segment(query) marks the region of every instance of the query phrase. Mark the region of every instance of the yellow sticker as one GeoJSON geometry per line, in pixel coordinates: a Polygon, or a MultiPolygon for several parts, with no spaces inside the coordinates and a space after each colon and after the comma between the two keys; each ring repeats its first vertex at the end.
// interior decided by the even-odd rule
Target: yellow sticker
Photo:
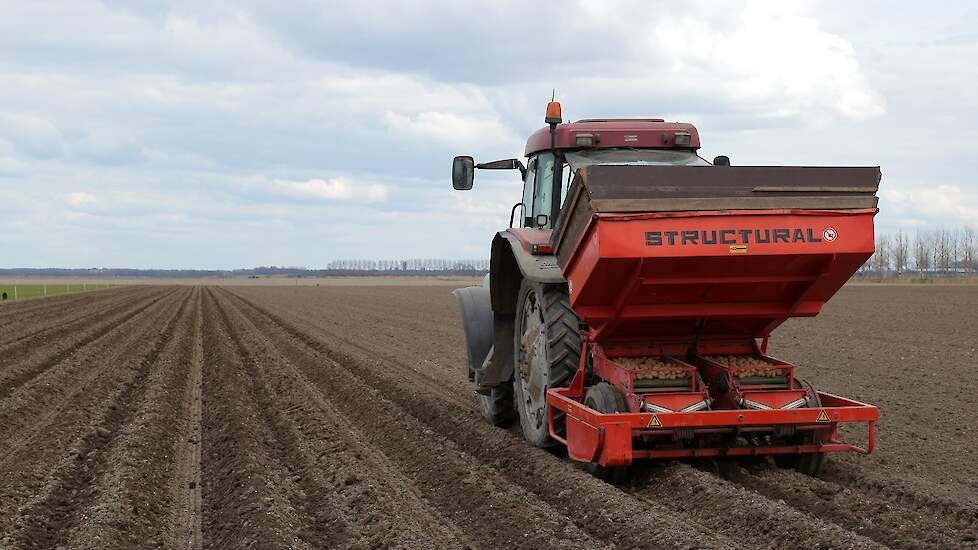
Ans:
{"type": "Polygon", "coordinates": [[[729,252],[733,254],[740,254],[747,253],[748,249],[746,245],[735,245],[729,247],[729,252]]]}
{"type": "Polygon", "coordinates": [[[816,419],[816,422],[822,423],[826,423],[831,421],[828,415],[824,409],[821,409],[816,419]]]}
{"type": "Polygon", "coordinates": [[[661,428],[662,426],[661,422],[660,421],[655,413],[653,413],[647,427],[650,428],[661,428]]]}

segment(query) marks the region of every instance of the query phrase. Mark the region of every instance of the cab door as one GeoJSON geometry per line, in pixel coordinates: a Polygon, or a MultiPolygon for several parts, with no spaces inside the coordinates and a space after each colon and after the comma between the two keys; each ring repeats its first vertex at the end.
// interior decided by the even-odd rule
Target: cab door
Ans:
{"type": "Polygon", "coordinates": [[[523,228],[550,229],[556,216],[552,212],[553,172],[554,154],[548,151],[535,154],[529,160],[524,184],[523,203],[523,228]]]}

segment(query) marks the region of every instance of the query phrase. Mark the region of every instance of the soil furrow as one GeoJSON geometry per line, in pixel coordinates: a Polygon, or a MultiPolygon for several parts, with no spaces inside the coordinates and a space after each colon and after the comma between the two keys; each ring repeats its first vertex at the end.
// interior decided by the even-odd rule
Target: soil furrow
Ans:
{"type": "Polygon", "coordinates": [[[109,318],[88,329],[75,331],[66,339],[48,344],[51,348],[48,353],[37,360],[14,363],[24,354],[30,353],[36,349],[24,345],[22,354],[12,352],[6,356],[2,366],[11,365],[10,367],[0,371],[0,402],[21,385],[60,363],[77,350],[93,343],[103,336],[136,316],[144,309],[167,297],[154,295],[145,300],[124,307],[109,318]]]}
{"type": "MultiPolygon", "coordinates": [[[[287,496],[295,497],[295,483],[282,468],[282,456],[274,435],[262,421],[261,412],[246,390],[254,382],[222,317],[220,306],[208,290],[204,302],[204,320],[210,329],[205,333],[204,348],[203,406],[206,412],[203,418],[202,457],[204,486],[202,490],[204,547],[217,549],[260,547],[284,548],[311,547],[298,539],[304,525],[301,512],[297,511],[287,496]]],[[[348,536],[341,523],[331,522],[336,529],[333,540],[344,539],[348,536]]],[[[323,513],[327,516],[331,511],[324,508],[323,513]]]]}
{"type": "Polygon", "coordinates": [[[336,479],[326,479],[323,471],[315,466],[315,458],[309,455],[314,452],[318,455],[324,452],[303,448],[301,426],[297,427],[288,420],[281,410],[283,404],[278,396],[272,394],[263,371],[270,368],[274,359],[266,356],[260,357],[253,348],[255,335],[242,335],[241,318],[231,320],[227,301],[217,299],[217,305],[223,324],[233,342],[237,354],[246,371],[248,382],[245,386],[247,397],[257,411],[263,428],[276,439],[272,448],[283,484],[279,495],[288,500],[290,506],[295,508],[300,523],[292,526],[301,541],[310,547],[321,546],[348,546],[364,542],[348,520],[355,516],[342,513],[339,502],[334,497],[336,479]]]}
{"type": "Polygon", "coordinates": [[[413,486],[391,483],[399,477],[396,468],[375,472],[363,467],[371,462],[371,446],[349,449],[344,444],[356,444],[363,440],[352,436],[354,427],[342,417],[337,417],[319,393],[314,391],[289,362],[266,343],[266,336],[225,299],[221,299],[221,306],[230,327],[235,327],[232,336],[251,371],[254,383],[249,391],[262,412],[262,419],[277,438],[290,473],[302,488],[304,510],[311,515],[309,525],[302,537],[311,545],[332,547],[355,543],[369,546],[388,545],[407,548],[428,547],[443,548],[460,547],[458,532],[429,513],[422,499],[412,498],[413,486]],[[345,540],[331,540],[333,529],[317,515],[322,515],[321,509],[331,510],[333,522],[342,522],[347,532],[358,535],[345,540]],[[358,530],[342,518],[365,518],[358,530]],[[333,412],[333,416],[318,413],[333,412]],[[383,507],[371,503],[383,502],[383,507]],[[333,430],[323,429],[332,424],[333,430]]]}
{"type": "MultiPolygon", "coordinates": [[[[379,364],[365,362],[330,347],[298,330],[288,322],[238,297],[258,315],[267,318],[262,330],[279,341],[284,340],[281,349],[328,398],[367,430],[374,430],[385,435],[379,440],[392,443],[391,454],[406,447],[414,447],[436,435],[446,438],[463,452],[477,458],[480,465],[530,492],[595,538],[626,547],[642,547],[654,544],[664,548],[686,548],[694,544],[700,547],[731,547],[739,545],[705,529],[701,530],[681,511],[669,509],[655,503],[642,502],[592,477],[561,459],[541,450],[531,448],[508,432],[491,428],[480,421],[471,409],[465,410],[445,402],[433,402],[426,394],[424,384],[410,379],[389,380],[378,374],[379,364]],[[397,411],[401,409],[406,418],[415,418],[422,428],[422,435],[396,440],[391,423],[371,409],[365,409],[362,404],[367,402],[397,411]]],[[[443,479],[442,464],[436,459],[432,466],[437,472],[432,482],[448,483],[447,489],[458,491],[457,479],[443,479]]]]}
{"type": "Polygon", "coordinates": [[[134,291],[117,291],[85,296],[76,303],[54,304],[39,311],[17,316],[12,321],[0,322],[0,350],[8,351],[13,346],[27,339],[34,339],[58,329],[98,315],[127,302],[131,301],[133,295],[145,292],[145,288],[134,291]]]}
{"type": "Polygon", "coordinates": [[[203,414],[202,403],[204,358],[203,342],[205,329],[203,313],[203,290],[197,287],[194,298],[194,313],[191,356],[190,361],[190,380],[185,391],[184,408],[181,412],[183,426],[173,454],[177,469],[172,477],[169,492],[175,505],[171,507],[166,519],[172,547],[190,550],[201,550],[203,542],[202,525],[202,479],[201,474],[202,418],[203,414]]]}
{"type": "Polygon", "coordinates": [[[31,319],[19,319],[15,322],[8,323],[4,328],[4,340],[0,345],[0,351],[4,360],[0,363],[0,367],[15,363],[21,358],[24,351],[30,351],[42,345],[50,345],[71,337],[80,331],[84,331],[93,328],[100,320],[133,306],[133,301],[163,294],[165,289],[146,287],[133,292],[106,295],[100,299],[90,299],[74,308],[58,308],[52,311],[50,317],[42,321],[31,319]],[[86,326],[82,321],[95,318],[86,326]]]}
{"type": "Polygon", "coordinates": [[[24,301],[0,303],[0,326],[4,326],[8,319],[14,319],[17,323],[21,323],[36,316],[45,314],[51,311],[63,311],[74,309],[78,305],[94,299],[99,299],[107,295],[118,295],[139,287],[120,288],[106,289],[100,292],[92,292],[56,295],[40,299],[33,299],[24,301]]]}
{"type": "MultiPolygon", "coordinates": [[[[978,462],[972,459],[978,440],[971,413],[978,408],[978,394],[974,374],[978,359],[978,348],[974,335],[978,320],[978,285],[948,286],[935,285],[897,286],[844,287],[816,319],[793,319],[777,330],[771,347],[779,356],[801,365],[800,374],[821,389],[878,405],[881,413],[876,451],[868,457],[840,456],[833,462],[843,469],[892,487],[973,507],[978,505],[978,462]],[[877,337],[886,336],[891,342],[881,343],[877,337]]],[[[847,480],[832,478],[841,484],[847,480]]]]}
{"type": "MultiPolygon", "coordinates": [[[[388,325],[392,328],[396,327],[397,336],[403,336],[405,332],[423,333],[441,340],[454,337],[459,328],[457,324],[458,309],[454,296],[447,293],[435,303],[444,307],[432,308],[433,302],[429,296],[418,296],[413,293],[405,293],[401,288],[359,288],[357,292],[347,292],[344,300],[329,300],[329,312],[342,317],[351,318],[378,326],[388,325]]],[[[296,315],[301,315],[314,304],[304,304],[304,307],[292,309],[296,315]]],[[[246,291],[251,289],[235,289],[239,291],[246,291]]]]}
{"type": "Polygon", "coordinates": [[[863,466],[839,463],[829,463],[820,476],[825,480],[861,493],[886,499],[908,509],[923,513],[941,517],[956,529],[961,531],[974,532],[978,531],[978,507],[972,501],[948,499],[928,491],[923,491],[915,485],[908,484],[898,477],[889,475],[866,475],[863,466]]]}
{"type": "MultiPolygon", "coordinates": [[[[978,318],[978,287],[844,289],[816,320],[793,320],[777,331],[773,352],[800,364],[798,373],[822,389],[882,406],[873,455],[833,454],[817,479],[774,467],[766,460],[641,462],[625,486],[611,486],[589,475],[561,452],[529,447],[517,426],[502,430],[484,423],[463,370],[466,352],[456,303],[448,287],[289,287],[136,287],[0,306],[0,549],[45,548],[478,548],[978,548],[978,463],[971,459],[978,437],[968,418],[978,401],[972,370],[978,351],[968,339],[978,318]]],[[[842,430],[843,436],[865,437],[864,429],[842,430]]]]}
{"type": "Polygon", "coordinates": [[[175,307],[163,326],[146,326],[146,330],[156,334],[152,339],[142,341],[141,351],[132,354],[124,367],[117,369],[118,376],[109,382],[113,387],[105,392],[107,397],[95,404],[94,421],[84,433],[80,433],[67,454],[49,475],[45,484],[17,513],[11,539],[26,546],[52,547],[63,541],[68,532],[81,518],[82,514],[97,495],[98,487],[94,482],[107,470],[116,466],[109,458],[111,448],[121,427],[131,421],[137,403],[141,401],[150,369],[170,334],[177,319],[186,306],[186,298],[177,301],[178,296],[172,296],[175,307]]]}
{"type": "Polygon", "coordinates": [[[144,362],[144,372],[134,382],[122,402],[125,411],[103,454],[103,468],[92,475],[94,498],[78,514],[82,519],[66,540],[69,548],[134,547],[141,545],[178,546],[179,534],[159,518],[164,518],[171,509],[183,505],[168,489],[178,472],[172,459],[181,433],[179,421],[185,404],[184,398],[189,384],[193,350],[193,332],[197,291],[188,291],[176,319],[161,329],[164,336],[144,362]]]}
{"type": "MultiPolygon", "coordinates": [[[[355,333],[360,332],[342,323],[324,323],[319,320],[300,317],[294,311],[290,311],[290,320],[296,328],[304,333],[313,334],[320,339],[327,338],[333,347],[348,349],[359,352],[373,358],[381,358],[385,363],[397,365],[401,369],[412,372],[414,377],[423,379],[430,391],[438,391],[441,398],[455,403],[461,406],[469,406],[473,404],[472,389],[462,386],[465,381],[463,376],[446,377],[437,372],[433,372],[428,361],[407,361],[403,357],[412,357],[411,351],[395,349],[389,351],[381,344],[416,343],[431,338],[428,334],[420,335],[416,338],[408,338],[401,334],[371,334],[371,342],[365,342],[348,336],[351,332],[355,333]],[[399,355],[398,351],[405,352],[399,355]]],[[[361,316],[353,311],[346,315],[332,311],[337,319],[350,319],[350,325],[354,324],[352,315],[357,315],[357,321],[361,316]]],[[[282,312],[280,308],[267,308],[269,312],[281,317],[282,312]]],[[[462,372],[462,368],[453,369],[453,375],[462,372]]],[[[237,296],[248,299],[237,292],[233,292],[237,296]]]]}
{"type": "MultiPolygon", "coordinates": [[[[467,406],[472,404],[472,391],[459,392],[455,380],[447,381],[436,373],[424,370],[425,364],[421,364],[404,360],[397,355],[389,353],[375,342],[369,343],[362,343],[350,338],[343,337],[336,331],[320,326],[314,328],[310,331],[310,324],[303,327],[305,333],[314,332],[321,338],[326,335],[334,347],[356,351],[411,372],[413,377],[424,382],[430,391],[438,391],[441,398],[455,403],[461,406],[467,406]]],[[[460,367],[457,372],[463,372],[460,367]]]]}
{"type": "MultiPolygon", "coordinates": [[[[61,362],[22,385],[0,402],[0,437],[6,444],[0,455],[0,471],[5,468],[8,461],[24,447],[43,445],[46,438],[52,437],[48,429],[52,423],[65,421],[64,412],[77,412],[75,402],[93,390],[92,386],[101,378],[115,375],[118,366],[128,360],[128,350],[135,345],[132,335],[148,325],[158,325],[165,322],[170,304],[165,301],[154,301],[133,316],[86,345],[78,347],[61,362]]],[[[46,350],[39,350],[40,360],[35,362],[47,361],[46,350]]]]}
{"type": "Polygon", "coordinates": [[[677,462],[644,468],[630,481],[627,491],[641,499],[687,510],[703,525],[731,537],[736,537],[744,546],[754,548],[772,547],[777,548],[829,548],[837,546],[848,548],[884,548],[869,538],[794,508],[777,498],[769,498],[762,493],[738,486],[714,475],[677,462]]]}
{"type": "Polygon", "coordinates": [[[899,498],[889,499],[876,494],[862,493],[855,488],[765,465],[742,467],[735,463],[725,464],[723,476],[751,490],[759,492],[773,499],[783,500],[795,508],[844,527],[893,548],[927,548],[940,549],[975,543],[978,533],[972,524],[963,530],[953,516],[945,516],[940,510],[918,505],[913,501],[905,502],[899,498]],[[859,514],[851,513],[858,508],[859,514]]]}

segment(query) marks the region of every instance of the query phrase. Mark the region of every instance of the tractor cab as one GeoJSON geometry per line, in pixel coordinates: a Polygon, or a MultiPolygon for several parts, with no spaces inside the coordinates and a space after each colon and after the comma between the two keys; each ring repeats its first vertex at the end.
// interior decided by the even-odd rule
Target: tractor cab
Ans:
{"type": "Polygon", "coordinates": [[[696,153],[700,146],[699,136],[695,126],[686,123],[666,122],[662,119],[648,118],[625,119],[621,118],[585,119],[570,123],[562,123],[559,102],[552,102],[548,105],[546,121],[548,126],[538,130],[529,137],[525,149],[526,165],[516,158],[476,164],[471,156],[457,156],[453,162],[453,185],[456,190],[472,189],[475,169],[500,169],[519,170],[523,181],[522,200],[513,207],[510,225],[526,229],[552,230],[574,176],[580,168],[596,165],[711,165],[696,153]],[[517,208],[521,214],[516,217],[517,208]]]}

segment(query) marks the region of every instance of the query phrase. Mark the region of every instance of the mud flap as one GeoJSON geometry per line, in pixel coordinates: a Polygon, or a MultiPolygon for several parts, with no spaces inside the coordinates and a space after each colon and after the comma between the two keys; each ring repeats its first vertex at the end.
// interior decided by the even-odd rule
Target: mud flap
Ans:
{"type": "Polygon", "coordinates": [[[567,452],[570,458],[577,461],[586,462],[591,462],[596,460],[601,441],[601,437],[598,429],[569,414],[566,417],[567,452]]]}
{"type": "Polygon", "coordinates": [[[630,466],[633,458],[632,453],[632,429],[629,423],[625,422],[610,422],[603,425],[604,433],[603,444],[601,449],[601,453],[598,459],[599,464],[606,467],[630,466]]]}
{"type": "Polygon", "coordinates": [[[469,379],[473,379],[475,371],[481,369],[492,347],[494,331],[493,324],[493,314],[490,304],[490,294],[488,289],[483,287],[466,287],[452,291],[459,303],[467,349],[468,361],[466,372],[469,379]]]}
{"type": "Polygon", "coordinates": [[[601,428],[597,428],[571,415],[567,415],[566,425],[567,433],[567,451],[570,458],[577,461],[586,462],[597,462],[603,466],[625,466],[632,464],[632,430],[630,424],[626,422],[611,422],[603,423],[601,428]]]}

